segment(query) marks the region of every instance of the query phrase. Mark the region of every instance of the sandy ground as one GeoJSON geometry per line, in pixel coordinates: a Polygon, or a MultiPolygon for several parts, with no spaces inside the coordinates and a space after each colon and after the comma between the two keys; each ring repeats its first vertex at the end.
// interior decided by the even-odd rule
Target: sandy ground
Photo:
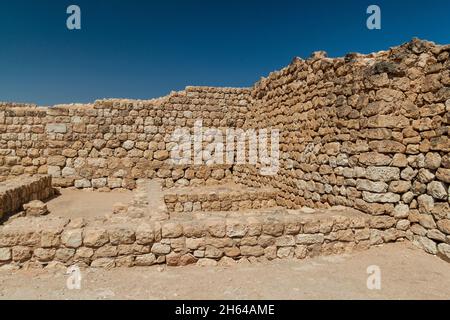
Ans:
{"type": "Polygon", "coordinates": [[[87,218],[95,216],[103,216],[112,213],[112,208],[114,204],[119,202],[127,204],[133,199],[133,191],[117,191],[107,192],[89,191],[70,189],[60,189],[61,194],[47,202],[48,210],[49,208],[51,214],[69,218],[80,217],[87,218]]]}
{"type": "Polygon", "coordinates": [[[450,299],[450,264],[434,256],[429,255],[407,243],[397,243],[374,248],[367,251],[347,255],[320,257],[304,260],[288,260],[227,267],[200,267],[194,266],[169,268],[157,266],[145,268],[117,269],[110,270],[92,269],[82,270],[81,290],[69,290],[66,286],[67,275],[62,270],[22,270],[11,272],[0,271],[0,299],[450,299]],[[381,271],[381,290],[368,290],[367,285],[367,266],[378,265],[381,271]]]}

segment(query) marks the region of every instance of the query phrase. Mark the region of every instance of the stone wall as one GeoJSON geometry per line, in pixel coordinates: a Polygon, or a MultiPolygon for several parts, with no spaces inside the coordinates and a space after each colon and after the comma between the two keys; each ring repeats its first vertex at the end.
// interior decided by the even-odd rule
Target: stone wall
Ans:
{"type": "Polygon", "coordinates": [[[409,237],[430,253],[438,253],[437,242],[442,251],[449,253],[450,217],[449,200],[450,164],[449,118],[450,112],[450,46],[437,46],[428,42],[415,40],[387,51],[364,56],[351,53],[344,58],[328,59],[323,52],[317,52],[308,60],[295,59],[289,66],[280,71],[272,73],[255,85],[252,92],[253,104],[245,126],[256,128],[280,128],[281,169],[276,176],[262,176],[258,174],[258,168],[250,166],[235,166],[234,172],[239,182],[252,186],[270,185],[280,190],[277,204],[289,208],[305,206],[322,208],[334,205],[342,205],[359,209],[372,215],[382,215],[395,217],[398,230],[410,230],[409,237]]]}
{"type": "Polygon", "coordinates": [[[46,108],[40,108],[34,105],[9,103],[0,103],[0,181],[22,174],[34,174],[39,173],[43,174],[47,172],[46,162],[47,154],[47,139],[45,131],[46,121],[46,108]]]}
{"type": "Polygon", "coordinates": [[[147,178],[159,178],[164,180],[165,187],[194,185],[208,183],[215,183],[231,177],[231,165],[219,164],[209,166],[189,164],[183,165],[171,164],[169,158],[173,142],[169,139],[176,128],[193,128],[196,120],[201,120],[203,127],[219,128],[232,127],[239,127],[243,125],[249,102],[248,90],[244,89],[197,87],[188,87],[185,91],[173,93],[165,98],[144,101],[130,100],[106,100],[98,101],[91,105],[72,106],[57,106],[48,110],[47,116],[48,122],[47,128],[49,149],[48,166],[49,174],[53,175],[55,185],[65,187],[74,186],[81,188],[123,188],[134,189],[136,179],[147,178]]]}
{"type": "Polygon", "coordinates": [[[51,177],[47,175],[35,175],[31,176],[23,175],[21,176],[4,181],[0,186],[0,220],[4,217],[15,213],[21,210],[23,205],[33,200],[46,200],[54,195],[54,190],[51,181],[51,177]]]}
{"type": "Polygon", "coordinates": [[[86,221],[82,219],[48,218],[19,218],[4,226],[0,226],[0,267],[7,268],[32,267],[42,267],[53,263],[107,268],[117,266],[148,266],[156,264],[166,264],[172,266],[196,263],[202,265],[228,264],[237,262],[244,263],[282,258],[296,258],[300,259],[321,255],[334,254],[366,249],[372,245],[394,240],[401,235],[391,228],[396,223],[394,218],[380,220],[379,218],[354,212],[346,212],[342,208],[335,212],[308,214],[297,212],[288,214],[285,210],[252,216],[227,217],[221,216],[214,217],[209,215],[158,222],[142,219],[131,219],[116,217],[109,220],[101,219],[86,221]]]}
{"type": "Polygon", "coordinates": [[[238,190],[197,190],[189,188],[184,190],[169,190],[164,196],[165,204],[169,213],[177,213],[221,211],[242,211],[254,209],[271,208],[276,206],[276,201],[277,191],[271,188],[245,189],[241,188],[238,190]]]}

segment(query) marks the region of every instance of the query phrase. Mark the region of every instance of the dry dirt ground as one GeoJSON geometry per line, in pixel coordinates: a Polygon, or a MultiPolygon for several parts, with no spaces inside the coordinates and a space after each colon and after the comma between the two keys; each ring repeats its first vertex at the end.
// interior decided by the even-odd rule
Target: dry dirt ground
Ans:
{"type": "Polygon", "coordinates": [[[347,255],[320,257],[304,260],[289,260],[224,267],[158,267],[104,270],[100,269],[90,269],[82,270],[81,290],[69,290],[66,286],[67,275],[61,270],[21,270],[12,272],[0,271],[0,299],[450,299],[450,264],[436,257],[429,255],[405,242],[373,248],[367,251],[347,255]],[[367,285],[367,266],[378,265],[381,271],[381,290],[368,290],[367,285]]]}
{"type": "Polygon", "coordinates": [[[102,192],[71,189],[61,189],[60,192],[62,194],[54,198],[47,202],[48,208],[52,215],[56,215],[68,218],[73,218],[80,217],[87,218],[95,216],[103,216],[111,213],[114,204],[120,202],[126,204],[132,200],[133,196],[133,191],[127,191],[102,192]]]}

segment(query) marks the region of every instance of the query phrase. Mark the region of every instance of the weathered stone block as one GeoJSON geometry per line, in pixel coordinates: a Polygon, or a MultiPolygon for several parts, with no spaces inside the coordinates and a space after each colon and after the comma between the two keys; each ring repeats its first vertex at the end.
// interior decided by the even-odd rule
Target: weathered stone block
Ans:
{"type": "Polygon", "coordinates": [[[371,166],[367,168],[366,173],[366,178],[375,181],[381,181],[388,182],[394,180],[399,180],[400,178],[400,169],[396,167],[377,167],[371,166]]]}
{"type": "Polygon", "coordinates": [[[94,248],[100,247],[104,245],[109,242],[109,237],[107,231],[103,229],[93,228],[88,228],[84,230],[84,237],[83,242],[85,246],[90,247],[96,247],[94,248]]]}
{"type": "Polygon", "coordinates": [[[11,250],[10,248],[0,248],[0,262],[3,262],[11,260],[12,257],[11,250]]]}
{"type": "Polygon", "coordinates": [[[152,245],[151,252],[158,255],[166,255],[171,252],[171,247],[168,245],[159,243],[155,243],[152,245]]]}
{"type": "Polygon", "coordinates": [[[62,123],[48,123],[46,127],[47,133],[63,133],[61,134],[67,133],[67,125],[62,123]]]}
{"type": "Polygon", "coordinates": [[[433,198],[441,200],[447,200],[448,197],[446,188],[445,187],[443,183],[438,181],[431,181],[427,186],[427,193],[433,197],[433,198]]]}
{"type": "Polygon", "coordinates": [[[23,205],[23,207],[27,216],[40,216],[48,214],[48,209],[46,204],[39,200],[34,200],[32,201],[27,203],[23,205]]]}
{"type": "Polygon", "coordinates": [[[256,257],[263,256],[264,254],[264,248],[258,245],[254,246],[242,246],[240,247],[241,255],[246,256],[252,256],[256,257]]]}
{"type": "Polygon", "coordinates": [[[82,244],[83,239],[82,238],[82,234],[83,230],[81,229],[73,229],[71,230],[66,230],[62,233],[61,238],[62,243],[67,247],[70,248],[77,248],[81,246],[82,244]]]}
{"type": "Polygon", "coordinates": [[[365,191],[362,194],[364,200],[370,203],[376,203],[374,202],[381,203],[396,203],[400,201],[400,195],[391,192],[385,193],[373,193],[365,191]]]}
{"type": "Polygon", "coordinates": [[[388,186],[385,182],[379,181],[375,182],[370,180],[366,180],[358,179],[357,182],[356,187],[358,190],[374,192],[387,192],[388,188],[388,186]]]}
{"type": "Polygon", "coordinates": [[[319,244],[324,242],[324,235],[322,234],[298,234],[296,238],[296,243],[299,244],[305,245],[315,244],[319,244]]]}

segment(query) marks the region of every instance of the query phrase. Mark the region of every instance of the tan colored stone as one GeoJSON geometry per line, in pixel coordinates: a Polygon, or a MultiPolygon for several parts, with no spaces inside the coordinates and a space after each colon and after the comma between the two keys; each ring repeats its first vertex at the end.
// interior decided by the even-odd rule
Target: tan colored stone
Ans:
{"type": "Polygon", "coordinates": [[[77,248],[81,246],[82,244],[83,239],[82,238],[82,234],[83,230],[81,229],[72,229],[70,230],[66,230],[62,233],[61,238],[62,243],[67,247],[70,248],[77,248]]]}
{"type": "Polygon", "coordinates": [[[84,237],[83,242],[85,246],[90,247],[96,247],[94,248],[100,247],[104,245],[109,242],[109,237],[107,231],[103,229],[95,228],[88,228],[84,230],[84,237]]]}
{"type": "Polygon", "coordinates": [[[23,205],[23,207],[27,216],[40,216],[48,214],[49,212],[46,204],[39,200],[34,200],[32,201],[27,203],[23,205]]]}

